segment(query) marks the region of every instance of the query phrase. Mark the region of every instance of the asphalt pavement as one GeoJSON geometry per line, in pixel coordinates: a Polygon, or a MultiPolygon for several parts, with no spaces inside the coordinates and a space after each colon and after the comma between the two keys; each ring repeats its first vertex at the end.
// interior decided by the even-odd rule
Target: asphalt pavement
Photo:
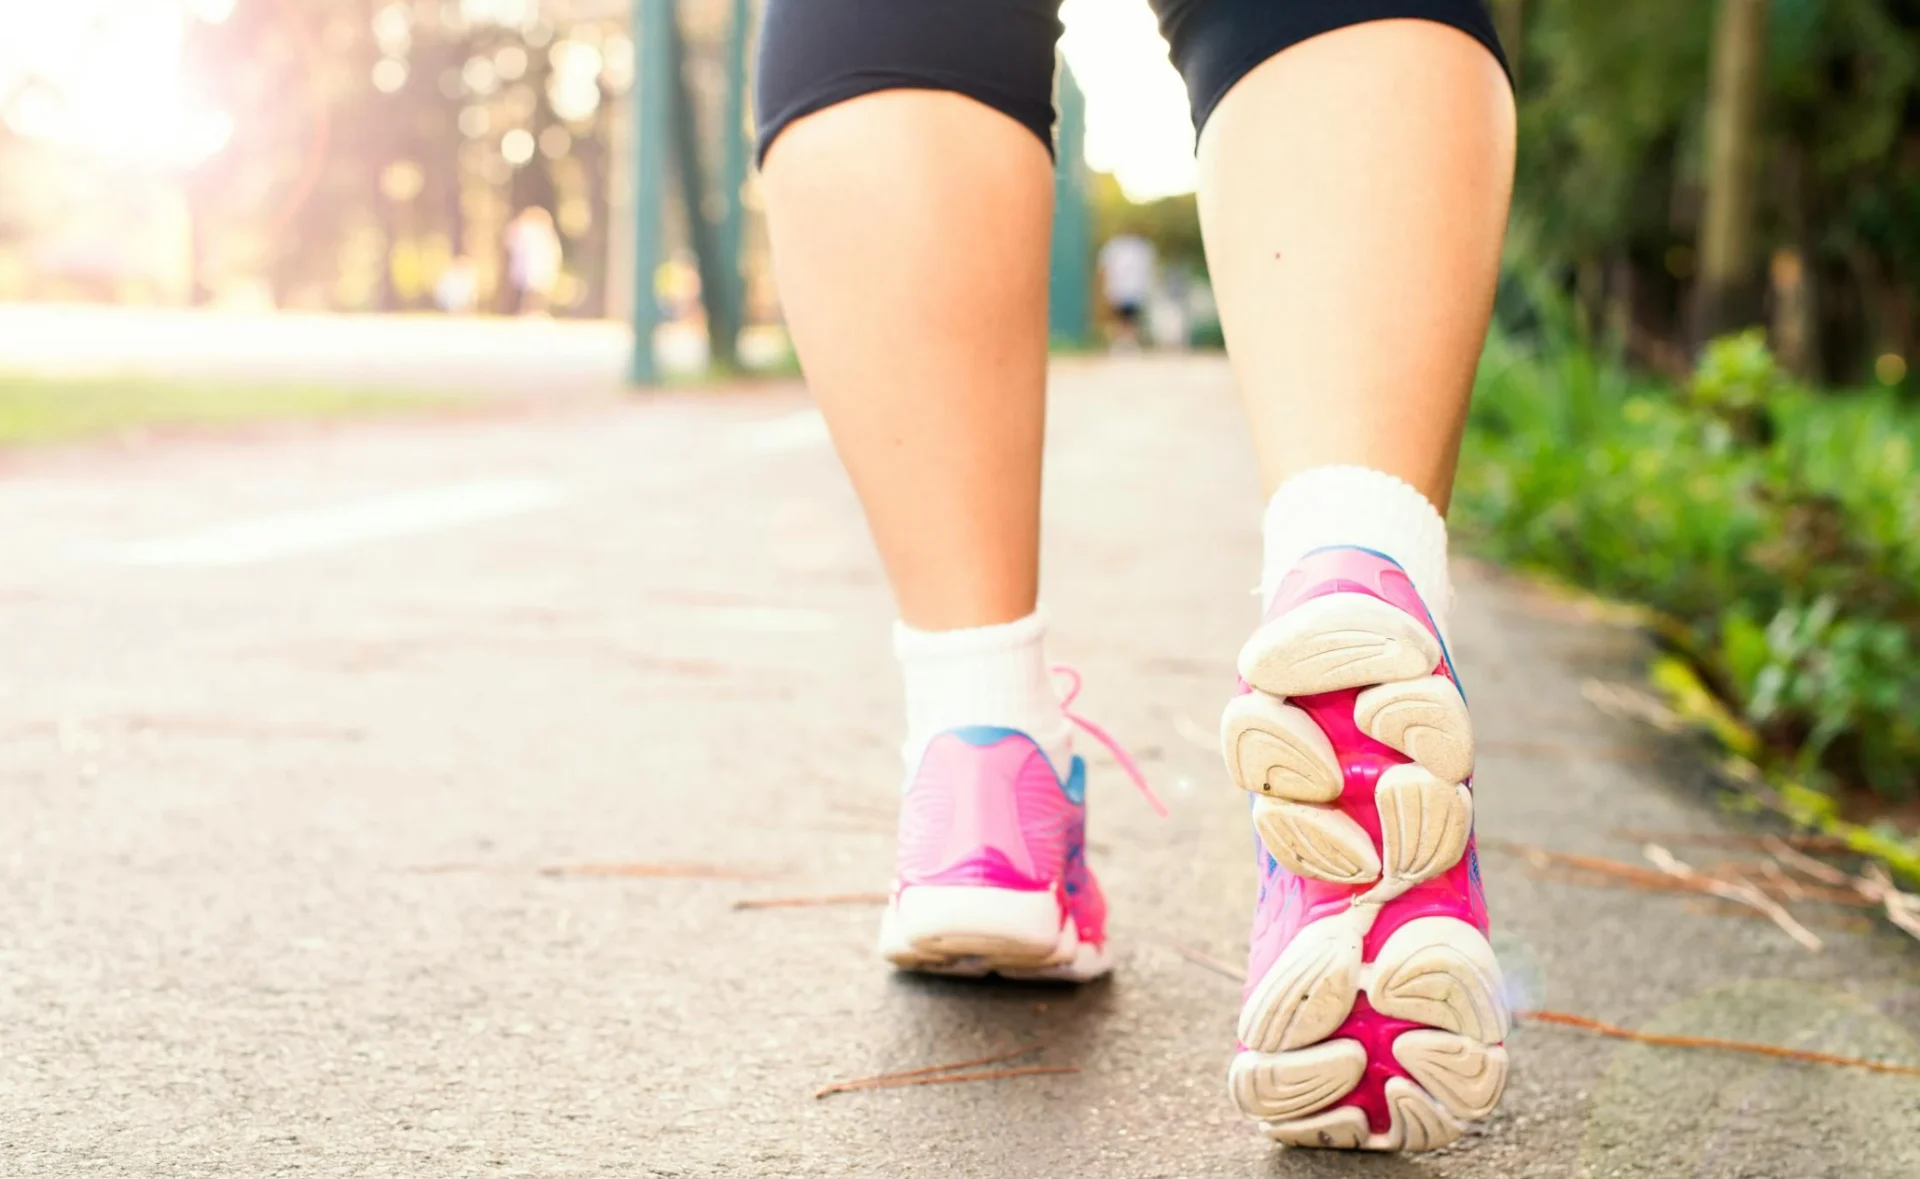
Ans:
{"type": "MultiPolygon", "coordinates": [[[[1059,654],[1086,674],[1081,709],[1130,745],[1173,812],[1160,821],[1094,749],[1090,855],[1112,902],[1119,963],[1111,980],[1079,989],[902,978],[875,959],[872,893],[887,884],[900,718],[884,584],[821,425],[796,387],[568,401],[555,406],[0,456],[0,1176],[828,1176],[1907,1177],[1920,1175],[1920,1080],[1711,1050],[1654,1048],[1523,1022],[1506,1103],[1479,1132],[1437,1155],[1393,1159],[1282,1151],[1232,1115],[1224,1093],[1239,988],[1206,962],[1239,964],[1254,886],[1251,834],[1210,738],[1256,607],[1258,487],[1218,360],[1065,361],[1056,371],[1045,580],[1059,654]],[[1078,1072],[813,1096],[826,1083],[992,1054],[1038,1041],[1021,1061],[1078,1072]],[[843,895],[846,903],[739,909],[739,902],[843,895]]],[[[1595,686],[1637,683],[1643,640],[1572,601],[1462,563],[1455,644],[1482,736],[1477,802],[1488,891],[1515,1002],[1637,1027],[1920,1063],[1920,946],[1856,916],[1816,924],[1823,951],[1697,899],[1580,883],[1531,867],[1509,844],[1638,861],[1648,832],[1698,863],[1734,854],[1682,841],[1725,829],[1702,754],[1594,706],[1595,686]]]]}

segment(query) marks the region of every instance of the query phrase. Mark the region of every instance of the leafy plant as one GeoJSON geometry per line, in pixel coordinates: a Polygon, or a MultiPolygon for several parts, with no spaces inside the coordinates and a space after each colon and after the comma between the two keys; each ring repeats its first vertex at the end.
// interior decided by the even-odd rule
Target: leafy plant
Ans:
{"type": "Polygon", "coordinates": [[[1529,340],[1499,335],[1489,344],[1466,444],[1454,515],[1468,542],[1495,559],[1543,570],[1606,595],[1647,603],[1664,617],[1661,635],[1755,737],[1763,758],[1813,786],[1864,787],[1889,800],[1920,795],[1920,413],[1887,395],[1832,397],[1797,388],[1777,367],[1757,332],[1716,341],[1683,391],[1631,376],[1590,347],[1564,314],[1547,311],[1529,340]]]}

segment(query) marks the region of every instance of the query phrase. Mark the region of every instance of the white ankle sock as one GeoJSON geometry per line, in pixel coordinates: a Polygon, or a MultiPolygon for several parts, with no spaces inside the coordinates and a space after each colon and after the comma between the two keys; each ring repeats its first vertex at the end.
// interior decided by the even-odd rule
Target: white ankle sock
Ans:
{"type": "Polygon", "coordinates": [[[1385,472],[1357,466],[1334,466],[1310,469],[1284,482],[1270,501],[1265,515],[1262,602],[1264,609],[1287,571],[1313,550],[1334,545],[1351,545],[1372,549],[1391,557],[1404,568],[1445,635],[1453,600],[1447,560],[1448,540],[1444,519],[1434,505],[1412,486],[1385,472]]]}
{"type": "Polygon", "coordinates": [[[1006,727],[1026,733],[1052,760],[1057,774],[1066,775],[1071,755],[1070,729],[1044,653],[1047,616],[1038,612],[1006,624],[937,632],[920,631],[901,623],[895,624],[894,647],[902,668],[906,688],[907,736],[901,751],[911,771],[931,737],[949,729],[978,725],[1006,727]]]}

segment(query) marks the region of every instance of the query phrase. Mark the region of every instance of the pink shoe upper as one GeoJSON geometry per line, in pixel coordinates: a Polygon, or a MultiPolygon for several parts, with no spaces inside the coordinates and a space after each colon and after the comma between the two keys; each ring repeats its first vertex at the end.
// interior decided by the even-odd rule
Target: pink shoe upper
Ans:
{"type": "Polygon", "coordinates": [[[1104,941],[1106,903],[1084,857],[1084,762],[1076,756],[1064,781],[1058,777],[1045,753],[1025,734],[1006,728],[973,727],[941,733],[930,742],[902,798],[895,894],[916,886],[967,886],[1054,893],[1059,900],[1063,922],[1072,918],[1080,941],[1097,945],[1104,941]]]}
{"type": "MultiPolygon", "coordinates": [[[[1383,555],[1360,548],[1334,548],[1310,553],[1283,579],[1265,616],[1269,621],[1309,600],[1333,593],[1363,593],[1389,603],[1414,617],[1441,642],[1443,657],[1434,673],[1458,682],[1437,625],[1403,569],[1383,555]]],[[[1300,930],[1329,915],[1344,912],[1362,888],[1312,880],[1295,874],[1275,861],[1255,837],[1262,881],[1251,935],[1248,973],[1243,1002],[1300,930]]],[[[1288,700],[1309,714],[1331,741],[1343,775],[1343,791],[1336,804],[1380,845],[1380,820],[1373,796],[1383,772],[1412,759],[1360,732],[1354,718],[1355,699],[1362,689],[1354,688],[1288,700]]],[[[1387,902],[1363,941],[1363,960],[1372,962],[1388,938],[1408,922],[1431,915],[1458,918],[1486,934],[1489,922],[1472,838],[1456,866],[1387,902]]],[[[1391,1043],[1400,1033],[1420,1025],[1383,1016],[1372,1009],[1362,993],[1345,1023],[1328,1038],[1356,1039],[1368,1049],[1368,1070],[1355,1090],[1338,1104],[1363,1108],[1375,1132],[1387,1132],[1392,1123],[1382,1087],[1390,1077],[1407,1075],[1392,1055],[1391,1043]]],[[[1237,687],[1241,694],[1253,691],[1243,680],[1237,687]]]]}

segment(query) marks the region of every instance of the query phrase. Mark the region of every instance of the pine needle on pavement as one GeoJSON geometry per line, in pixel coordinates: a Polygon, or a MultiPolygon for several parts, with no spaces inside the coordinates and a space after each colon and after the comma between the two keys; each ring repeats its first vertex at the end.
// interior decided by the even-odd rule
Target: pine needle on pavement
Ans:
{"type": "Polygon", "coordinates": [[[1549,1010],[1534,1010],[1515,1013],[1522,1021],[1555,1024],[1585,1030],[1600,1035],[1649,1045],[1740,1052],[1799,1062],[1860,1069],[1878,1073],[1920,1078],[1920,1067],[1783,1047],[1775,1045],[1712,1038],[1640,1032],[1575,1014],[1549,1010]]]}
{"type": "Polygon", "coordinates": [[[1079,1073],[1079,1066],[1029,1066],[980,1072],[958,1072],[1012,1060],[1038,1051],[1044,1047],[1044,1042],[1037,1041],[998,1053],[967,1060],[927,1066],[828,1084],[814,1093],[816,1100],[837,1093],[879,1088],[992,1080],[1037,1075],[1055,1075],[1079,1073]]]}

